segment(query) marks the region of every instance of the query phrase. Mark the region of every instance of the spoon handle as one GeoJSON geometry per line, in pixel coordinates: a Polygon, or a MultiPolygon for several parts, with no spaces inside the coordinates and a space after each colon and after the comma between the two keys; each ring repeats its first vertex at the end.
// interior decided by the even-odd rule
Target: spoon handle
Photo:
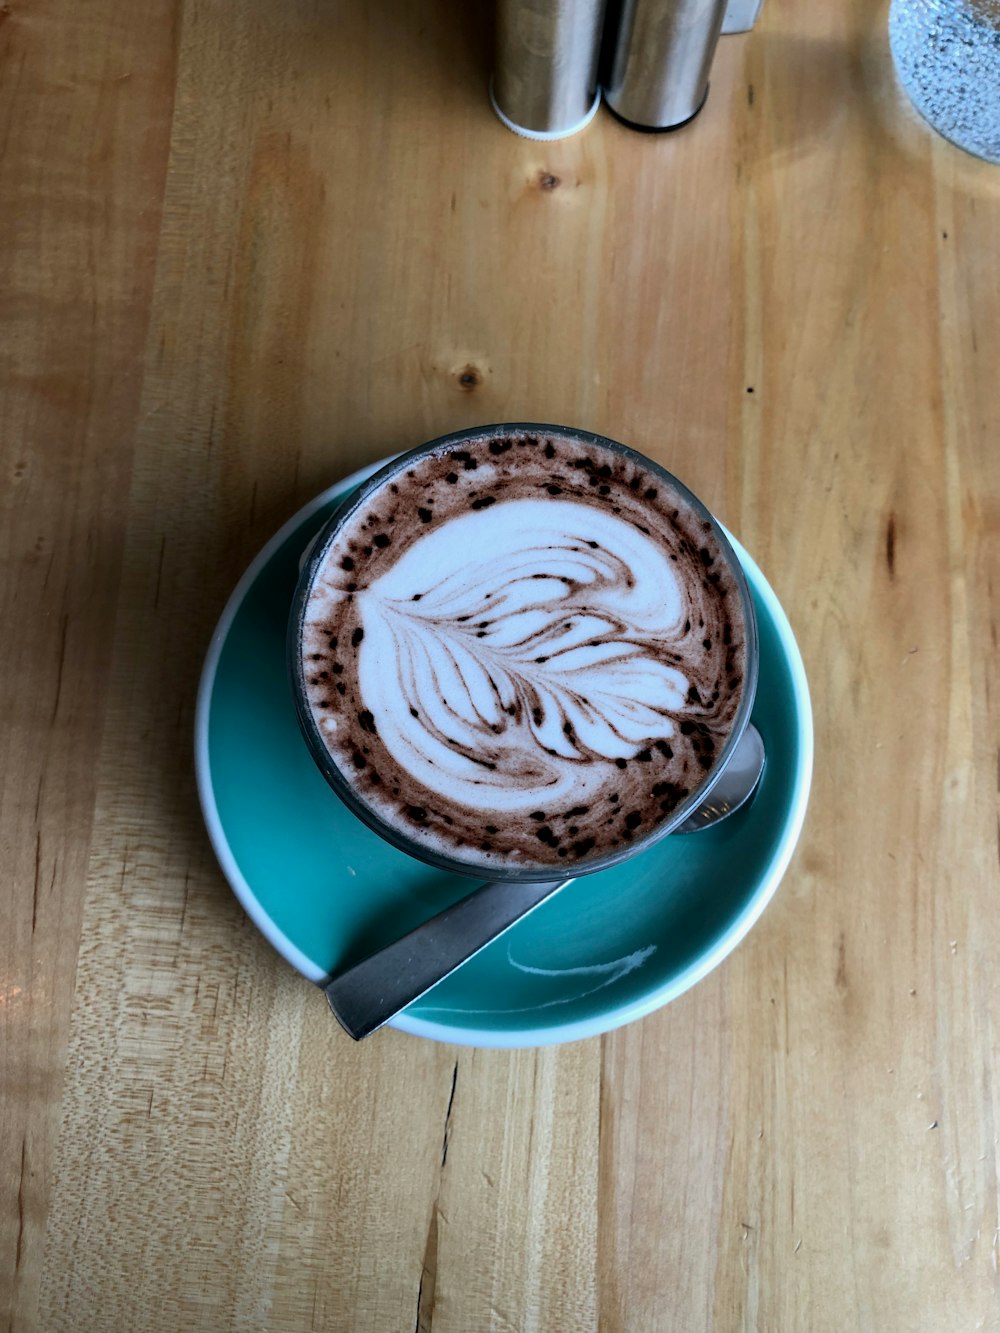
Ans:
{"type": "Polygon", "coordinates": [[[335,1017],[352,1038],[359,1040],[369,1035],[469,959],[571,880],[525,883],[489,882],[398,940],[338,974],[322,985],[335,1017]]]}

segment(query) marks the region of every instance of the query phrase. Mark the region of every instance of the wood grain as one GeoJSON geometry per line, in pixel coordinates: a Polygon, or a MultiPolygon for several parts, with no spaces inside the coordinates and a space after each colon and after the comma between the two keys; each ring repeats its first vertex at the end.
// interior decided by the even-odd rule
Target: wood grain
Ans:
{"type": "Polygon", "coordinates": [[[994,1068],[1000,1033],[998,598],[1000,583],[1000,173],[934,138],[902,101],[887,52],[884,6],[767,4],[755,32],[721,42],[705,113],[681,135],[640,137],[602,115],[582,136],[549,146],[516,140],[492,118],[484,93],[490,58],[486,14],[449,0],[430,5],[191,0],[143,5],[15,0],[0,9],[0,448],[3,468],[0,811],[7,892],[0,896],[0,1328],[21,1329],[666,1330],[959,1330],[1000,1327],[1000,1098],[994,1068]],[[790,614],[808,667],[817,726],[817,772],[804,839],[774,905],[726,965],[667,1009],[605,1038],[537,1052],[477,1051],[423,1043],[390,1031],[353,1048],[331,1024],[324,1002],[269,950],[226,890],[200,826],[189,753],[194,691],[210,629],[247,560],[299,504],[359,464],[463,424],[529,418],[571,422],[627,439],[679,472],[753,550],[790,614]]]}
{"type": "Polygon", "coordinates": [[[105,684],[116,612],[128,488],[167,155],[174,81],[171,4],[150,5],[143,24],[128,21],[128,6],[100,0],[80,11],[53,4],[0,6],[0,320],[0,445],[3,575],[0,591],[0,680],[3,726],[0,778],[4,890],[0,897],[0,1312],[13,1324],[29,1323],[37,1299],[52,1156],[58,1119],[95,794],[95,761],[107,705],[105,684]]]}

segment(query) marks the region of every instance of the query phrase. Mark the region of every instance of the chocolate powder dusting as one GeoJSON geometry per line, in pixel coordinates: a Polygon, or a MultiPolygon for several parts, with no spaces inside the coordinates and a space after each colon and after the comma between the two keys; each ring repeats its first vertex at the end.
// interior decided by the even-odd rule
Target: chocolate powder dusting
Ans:
{"type": "MultiPolygon", "coordinates": [[[[428,849],[480,867],[585,867],[657,827],[707,777],[732,728],[743,692],[746,669],[746,630],[739,591],[709,527],[661,477],[636,466],[635,458],[557,435],[496,435],[441,448],[394,474],[381,490],[356,507],[327,548],[306,607],[301,643],[308,699],[318,728],[341,774],[378,817],[428,849]],[[672,563],[686,602],[683,618],[658,655],[664,663],[675,663],[691,683],[671,735],[650,735],[630,745],[628,759],[591,754],[569,723],[561,728],[586,778],[586,799],[543,810],[533,804],[498,815],[494,807],[470,808],[424,786],[386,749],[380,719],[361,695],[353,664],[365,638],[364,593],[420,540],[462,514],[499,512],[503,502],[516,499],[570,502],[615,515],[652,539],[672,563]],[[391,488],[394,520],[390,537],[378,506],[391,488]],[[331,670],[339,677],[336,696],[327,688],[331,670]]],[[[461,753],[487,781],[503,775],[505,730],[539,726],[544,707],[528,692],[515,703],[504,702],[475,750],[461,753]]],[[[470,641],[482,640],[492,631],[490,617],[469,624],[470,641]]],[[[408,606],[430,596],[430,588],[414,586],[407,596],[408,606]]],[[[406,701],[399,710],[416,719],[423,712],[406,701]]],[[[580,547],[602,556],[598,542],[583,540],[580,547]]]]}

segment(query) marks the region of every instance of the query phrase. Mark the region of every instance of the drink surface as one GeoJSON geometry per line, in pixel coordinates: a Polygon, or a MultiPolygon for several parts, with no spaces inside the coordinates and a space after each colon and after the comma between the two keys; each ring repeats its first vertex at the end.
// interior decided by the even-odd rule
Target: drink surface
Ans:
{"type": "Polygon", "coordinates": [[[299,632],[304,688],[316,734],[354,796],[376,819],[421,851],[480,867],[561,867],[569,874],[647,838],[709,777],[738,715],[747,669],[747,634],[740,592],[711,522],[641,455],[577,436],[527,432],[452,440],[417,459],[408,459],[348,512],[315,560],[299,632]]]}

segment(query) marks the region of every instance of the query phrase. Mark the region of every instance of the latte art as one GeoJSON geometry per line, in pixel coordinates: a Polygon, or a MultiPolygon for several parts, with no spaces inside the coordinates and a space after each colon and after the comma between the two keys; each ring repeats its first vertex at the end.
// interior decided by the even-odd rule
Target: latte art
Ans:
{"type": "Polygon", "coordinates": [[[601,781],[589,760],[627,758],[651,740],[672,737],[690,685],[669,645],[681,627],[682,598],[672,567],[655,544],[620,519],[568,502],[527,499],[499,504],[482,514],[466,514],[416,541],[397,563],[356,598],[364,636],[356,663],[360,692],[376,719],[382,744],[412,777],[438,795],[493,812],[537,809],[540,801],[562,800],[601,781]],[[470,549],[486,553],[469,562],[470,549]]]}
{"type": "Polygon", "coordinates": [[[344,513],[317,546],[297,620],[307,735],[368,819],[417,851],[482,870],[563,865],[577,872],[651,834],[712,774],[739,712],[747,669],[747,626],[738,584],[708,516],[642,457],[592,438],[552,433],[481,434],[403,459],[344,513]]]}

